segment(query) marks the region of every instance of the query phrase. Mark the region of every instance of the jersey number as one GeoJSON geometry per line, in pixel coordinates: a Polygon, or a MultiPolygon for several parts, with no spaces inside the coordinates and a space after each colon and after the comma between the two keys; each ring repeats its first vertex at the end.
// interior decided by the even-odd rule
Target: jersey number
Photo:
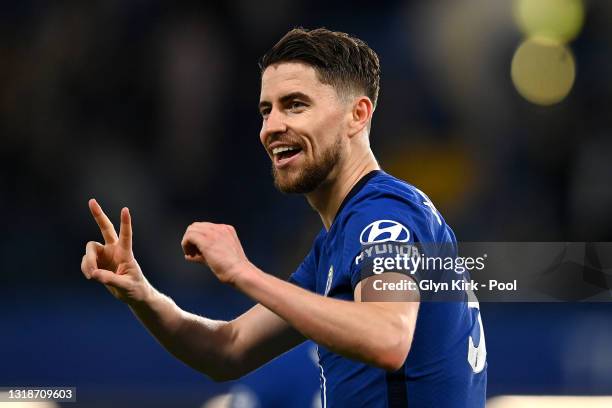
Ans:
{"type": "Polygon", "coordinates": [[[424,199],[423,204],[428,207],[429,207],[436,219],[439,225],[442,225],[441,217],[440,216],[432,201],[431,201],[427,195],[417,188],[415,186],[415,189],[422,197],[424,199]]]}
{"type": "Polygon", "coordinates": [[[480,314],[478,301],[468,301],[468,308],[472,313],[474,318],[477,318],[477,321],[473,328],[468,340],[468,352],[467,359],[474,373],[479,373],[484,369],[486,362],[486,347],[484,331],[480,314]],[[477,337],[479,341],[477,346],[474,345],[474,340],[477,337]]]}

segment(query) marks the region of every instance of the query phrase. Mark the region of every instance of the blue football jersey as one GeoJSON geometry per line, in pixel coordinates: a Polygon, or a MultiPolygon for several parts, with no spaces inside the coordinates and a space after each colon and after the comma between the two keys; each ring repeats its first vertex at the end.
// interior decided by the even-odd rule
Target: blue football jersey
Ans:
{"type": "MultiPolygon", "coordinates": [[[[483,330],[477,301],[465,301],[421,302],[414,335],[409,353],[401,369],[391,372],[343,357],[320,346],[318,348],[322,407],[485,407],[487,374],[486,353],[483,330]]],[[[322,229],[316,238],[310,252],[289,279],[292,283],[323,296],[353,301],[355,287],[363,278],[356,258],[360,255],[364,243],[388,239],[412,243],[439,243],[456,247],[455,235],[426,195],[415,187],[382,171],[378,170],[369,173],[358,182],[344,200],[329,230],[322,229]]]]}

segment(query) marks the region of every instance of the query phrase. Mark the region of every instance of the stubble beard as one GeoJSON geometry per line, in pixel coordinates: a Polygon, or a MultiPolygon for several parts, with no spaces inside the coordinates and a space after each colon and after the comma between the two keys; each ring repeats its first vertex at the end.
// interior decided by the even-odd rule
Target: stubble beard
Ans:
{"type": "Polygon", "coordinates": [[[335,143],[322,154],[321,159],[315,162],[306,162],[304,166],[298,170],[296,176],[281,175],[279,170],[272,164],[272,173],[275,187],[283,193],[290,194],[306,194],[315,190],[327,179],[329,175],[339,162],[341,155],[341,144],[339,138],[335,143]]]}

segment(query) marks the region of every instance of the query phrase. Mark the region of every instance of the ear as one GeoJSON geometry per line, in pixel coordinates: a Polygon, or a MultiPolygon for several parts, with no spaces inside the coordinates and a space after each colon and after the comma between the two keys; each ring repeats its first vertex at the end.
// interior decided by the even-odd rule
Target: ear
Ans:
{"type": "Polygon", "coordinates": [[[367,126],[370,121],[372,117],[374,108],[371,100],[366,96],[360,96],[353,101],[352,109],[350,113],[349,132],[349,136],[352,137],[360,133],[367,126]]]}

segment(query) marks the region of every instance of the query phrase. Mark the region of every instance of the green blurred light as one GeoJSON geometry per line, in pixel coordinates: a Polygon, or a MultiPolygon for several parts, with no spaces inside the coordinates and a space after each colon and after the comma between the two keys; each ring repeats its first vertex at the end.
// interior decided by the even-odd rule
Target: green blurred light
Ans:
{"type": "Polygon", "coordinates": [[[511,73],[511,78],[517,90],[524,98],[533,103],[545,106],[552,105],[561,101],[568,95],[572,88],[575,79],[576,69],[574,57],[569,49],[562,44],[539,38],[525,40],[517,49],[512,60],[511,73]]]}
{"type": "Polygon", "coordinates": [[[560,42],[565,43],[575,38],[579,33],[584,23],[585,13],[584,2],[581,0],[515,0],[514,7],[514,15],[516,22],[523,33],[528,37],[541,37],[560,42]]]}

